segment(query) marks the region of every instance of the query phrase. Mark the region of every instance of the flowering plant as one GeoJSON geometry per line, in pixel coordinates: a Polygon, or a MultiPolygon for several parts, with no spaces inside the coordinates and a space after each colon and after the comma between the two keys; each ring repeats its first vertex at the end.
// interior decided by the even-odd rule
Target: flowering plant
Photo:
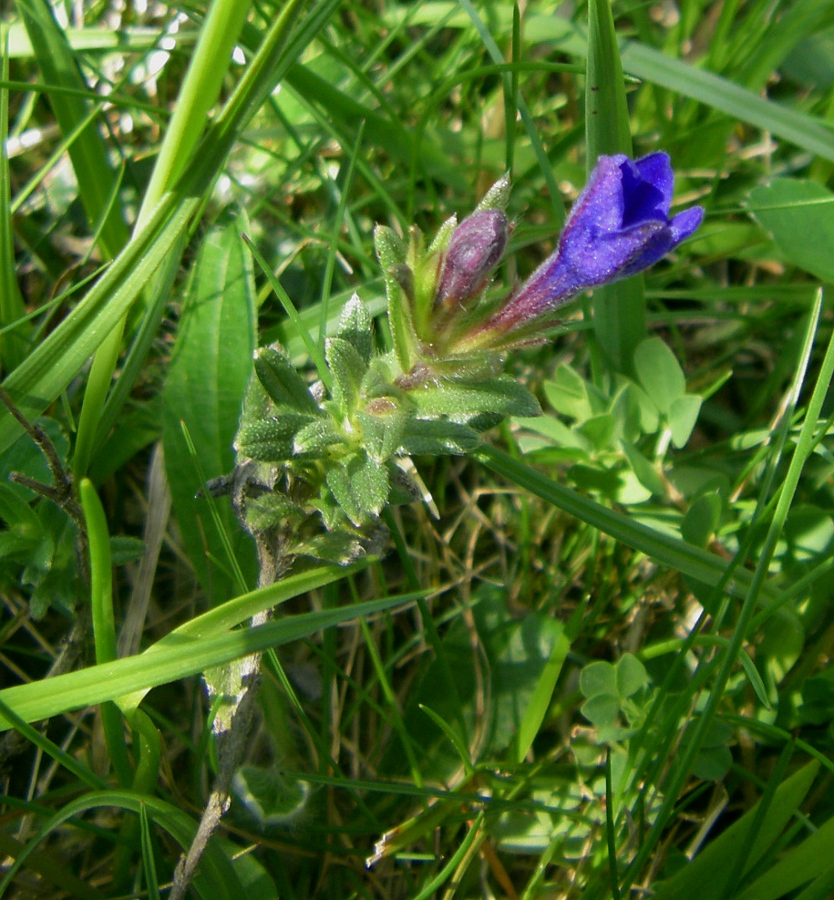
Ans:
{"type": "Polygon", "coordinates": [[[624,155],[601,156],[585,188],[571,210],[556,249],[526,281],[495,307],[485,295],[489,276],[500,261],[505,250],[509,223],[504,211],[509,194],[509,183],[506,177],[493,186],[474,213],[455,227],[454,219],[448,221],[425,253],[421,252],[423,236],[413,228],[407,248],[388,228],[378,226],[375,236],[378,255],[386,271],[390,317],[400,360],[405,372],[416,366],[443,372],[451,368],[443,365],[443,357],[449,357],[452,369],[472,354],[503,350],[535,340],[544,328],[554,323],[554,313],[585,290],[634,275],[654,264],[695,231],[703,219],[703,208],[694,206],[670,218],[674,178],[669,155],[658,151],[634,162],[624,155]]]}
{"type": "Polygon", "coordinates": [[[393,351],[376,353],[371,317],[357,295],[346,305],[336,335],[326,342],[329,392],[321,381],[309,387],[279,346],[259,350],[237,439],[238,469],[247,473],[232,491],[239,516],[258,541],[271,543],[270,555],[288,565],[297,555],[345,563],[377,544],[380,534],[379,517],[387,504],[427,497],[409,457],[413,454],[463,454],[475,448],[483,431],[510,415],[533,416],[541,413],[535,397],[514,379],[498,374],[502,354],[510,348],[541,339],[541,330],[553,324],[555,312],[583,291],[634,274],[650,266],[695,231],[704,214],[696,205],[670,218],[674,175],[666,153],[655,153],[635,161],[621,155],[602,156],[569,215],[555,252],[521,285],[497,303],[489,289],[491,276],[503,257],[511,227],[505,211],[511,186],[506,175],[489,190],[474,212],[458,224],[454,217],[446,221],[430,244],[415,226],[404,241],[387,226],[378,226],[373,237],[385,278],[393,351]]]}

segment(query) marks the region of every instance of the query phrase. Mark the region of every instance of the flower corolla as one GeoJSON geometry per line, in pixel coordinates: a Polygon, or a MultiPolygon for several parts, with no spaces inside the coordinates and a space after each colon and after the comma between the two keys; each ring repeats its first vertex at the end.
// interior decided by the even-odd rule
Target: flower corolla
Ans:
{"type": "Polygon", "coordinates": [[[703,220],[704,209],[696,205],[670,216],[675,178],[668,153],[655,152],[634,161],[624,155],[601,156],[568,216],[555,252],[503,301],[496,303],[486,292],[493,272],[502,259],[511,227],[505,212],[509,195],[508,175],[491,187],[475,211],[458,225],[450,219],[427,250],[415,228],[407,247],[390,230],[380,225],[376,233],[377,252],[388,277],[390,319],[405,371],[416,365],[423,371],[460,367],[467,355],[503,350],[539,339],[541,332],[554,324],[556,311],[586,290],[632,276],[654,264],[695,232],[703,220]],[[405,302],[402,316],[395,308],[405,302]]]}
{"type": "Polygon", "coordinates": [[[674,176],[669,156],[663,152],[657,152],[634,161],[623,155],[601,156],[586,186],[571,209],[556,249],[508,299],[496,313],[478,327],[478,334],[496,336],[521,329],[529,331],[531,323],[547,319],[556,310],[585,290],[631,276],[651,266],[693,233],[701,223],[705,211],[699,206],[693,206],[670,218],[674,176]]]}

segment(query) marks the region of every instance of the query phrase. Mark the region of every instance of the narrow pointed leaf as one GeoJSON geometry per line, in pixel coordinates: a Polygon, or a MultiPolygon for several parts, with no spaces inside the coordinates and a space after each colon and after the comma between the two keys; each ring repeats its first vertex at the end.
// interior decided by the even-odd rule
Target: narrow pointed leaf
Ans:
{"type": "Polygon", "coordinates": [[[296,412],[314,415],[320,414],[319,408],[306,383],[283,351],[275,347],[261,348],[256,354],[254,366],[259,380],[275,404],[280,407],[285,407],[296,412]]]}

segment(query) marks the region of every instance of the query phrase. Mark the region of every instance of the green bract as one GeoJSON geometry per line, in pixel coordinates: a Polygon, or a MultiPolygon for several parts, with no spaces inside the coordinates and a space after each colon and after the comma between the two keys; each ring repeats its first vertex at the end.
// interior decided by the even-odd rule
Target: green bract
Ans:
{"type": "Polygon", "coordinates": [[[504,211],[509,198],[510,179],[506,175],[488,190],[472,214],[459,223],[454,216],[446,220],[430,243],[416,226],[410,228],[407,242],[386,226],[377,226],[374,233],[375,248],[384,276],[388,301],[388,313],[397,364],[403,373],[402,382],[407,387],[435,378],[482,380],[498,370],[501,357],[489,348],[461,352],[459,348],[466,337],[493,309],[487,291],[492,273],[503,257],[510,226],[504,211]]]}

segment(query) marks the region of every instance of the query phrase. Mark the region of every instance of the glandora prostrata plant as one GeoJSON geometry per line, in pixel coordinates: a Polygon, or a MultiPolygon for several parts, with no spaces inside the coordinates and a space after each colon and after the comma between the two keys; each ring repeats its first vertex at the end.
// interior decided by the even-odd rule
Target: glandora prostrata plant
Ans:
{"type": "Polygon", "coordinates": [[[308,384],[278,345],[258,350],[236,442],[238,475],[228,481],[241,522],[277,564],[276,578],[297,556],[344,564],[381,545],[380,516],[386,505],[417,500],[426,495],[411,461],[411,455],[467,454],[478,445],[482,433],[510,415],[533,416],[541,412],[535,397],[513,378],[499,373],[506,350],[538,340],[562,307],[584,291],[635,274],[654,264],[699,227],[704,210],[696,205],[670,217],[674,177],[668,154],[657,152],[634,161],[622,155],[602,156],[568,216],[556,249],[525,282],[497,301],[490,290],[491,276],[503,258],[511,226],[505,211],[511,187],[506,175],[488,191],[474,212],[460,223],[450,217],[430,244],[415,226],[404,240],[387,226],[378,226],[373,237],[385,280],[393,350],[381,353],[376,350],[371,316],[356,294],[345,306],[336,335],[326,341],[326,360],[332,385],[329,393],[321,382],[308,384]]]}

